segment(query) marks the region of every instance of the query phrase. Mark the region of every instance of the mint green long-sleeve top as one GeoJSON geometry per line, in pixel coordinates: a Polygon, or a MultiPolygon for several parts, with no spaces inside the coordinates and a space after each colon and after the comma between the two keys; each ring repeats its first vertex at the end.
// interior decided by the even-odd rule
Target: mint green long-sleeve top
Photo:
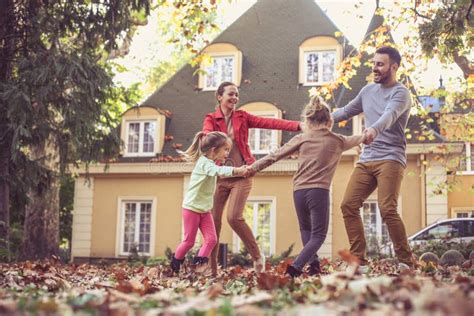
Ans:
{"type": "Polygon", "coordinates": [[[182,207],[193,211],[202,213],[209,212],[213,206],[213,197],[216,186],[217,176],[226,176],[228,177],[233,175],[233,167],[225,166],[219,166],[213,161],[202,155],[197,161],[195,166],[192,172],[187,191],[186,191],[182,207]]]}

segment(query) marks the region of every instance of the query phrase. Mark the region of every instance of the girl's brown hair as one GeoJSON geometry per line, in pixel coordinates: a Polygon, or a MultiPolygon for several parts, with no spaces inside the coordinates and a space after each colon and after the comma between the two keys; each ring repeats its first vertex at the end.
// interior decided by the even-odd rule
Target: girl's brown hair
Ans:
{"type": "Polygon", "coordinates": [[[201,155],[208,153],[213,148],[217,150],[227,143],[232,141],[225,133],[216,131],[211,132],[206,134],[205,132],[201,131],[196,134],[191,145],[185,152],[181,152],[181,154],[186,160],[191,161],[197,161],[201,155]]]}
{"type": "Polygon", "coordinates": [[[313,95],[308,103],[305,107],[302,113],[302,118],[304,125],[304,129],[308,129],[310,125],[316,125],[327,124],[331,119],[331,115],[329,107],[319,95],[313,95]]]}

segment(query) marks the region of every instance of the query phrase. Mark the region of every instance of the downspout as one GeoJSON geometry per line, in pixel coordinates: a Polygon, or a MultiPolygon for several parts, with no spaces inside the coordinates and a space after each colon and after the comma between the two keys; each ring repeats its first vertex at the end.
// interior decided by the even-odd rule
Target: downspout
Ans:
{"type": "Polygon", "coordinates": [[[426,227],[427,223],[427,214],[426,195],[426,191],[427,193],[426,186],[426,160],[425,154],[421,154],[419,157],[420,164],[421,188],[421,228],[422,228],[426,227]]]}

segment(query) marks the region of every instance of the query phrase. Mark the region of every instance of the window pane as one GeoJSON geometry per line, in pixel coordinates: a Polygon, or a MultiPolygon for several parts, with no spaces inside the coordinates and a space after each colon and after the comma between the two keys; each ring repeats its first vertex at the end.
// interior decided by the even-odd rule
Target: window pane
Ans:
{"type": "Polygon", "coordinates": [[[325,82],[329,82],[333,80],[334,79],[335,69],[335,59],[336,55],[335,51],[330,51],[332,52],[323,52],[322,55],[322,68],[323,66],[322,73],[322,77],[323,75],[322,81],[325,82]]]}
{"type": "Polygon", "coordinates": [[[205,83],[207,88],[217,88],[218,84],[217,82],[218,80],[217,76],[218,72],[218,60],[214,58],[212,58],[211,63],[211,65],[205,69],[206,73],[205,79],[205,83]]]}
{"type": "Polygon", "coordinates": [[[258,243],[261,251],[267,256],[269,256],[271,251],[270,242],[270,231],[271,227],[270,222],[270,211],[271,203],[259,203],[258,208],[258,224],[257,231],[254,233],[258,239],[258,243]]]}
{"type": "MultiPolygon", "coordinates": [[[[260,249],[265,256],[271,255],[271,225],[270,221],[271,213],[271,202],[247,202],[245,206],[243,216],[246,222],[250,227],[256,239],[260,249]]],[[[240,250],[245,245],[239,240],[240,250]]]]}
{"type": "Polygon", "coordinates": [[[251,128],[250,130],[249,128],[249,146],[252,152],[255,152],[253,151],[257,150],[256,145],[256,129],[251,128]]]}
{"type": "Polygon", "coordinates": [[[464,226],[463,235],[463,237],[474,237],[474,222],[472,221],[467,221],[463,222],[464,226]]]}
{"type": "Polygon", "coordinates": [[[154,122],[145,122],[144,125],[144,133],[143,148],[143,152],[146,153],[153,152],[154,150],[155,137],[156,129],[156,123],[154,122]]]}
{"type": "MultiPolygon", "coordinates": [[[[249,129],[249,146],[252,152],[253,153],[264,154],[269,153],[273,149],[277,148],[277,135],[274,130],[264,129],[255,129],[251,128],[253,129],[249,129]]],[[[260,117],[271,118],[275,118],[276,116],[272,114],[264,114],[262,115],[257,115],[260,117]]]]}
{"type": "Polygon", "coordinates": [[[220,60],[222,60],[221,67],[221,82],[225,81],[229,81],[232,82],[233,80],[233,62],[234,58],[232,57],[225,57],[220,60]]]}
{"type": "Polygon", "coordinates": [[[234,65],[234,56],[223,56],[219,57],[211,57],[211,65],[205,69],[206,73],[205,78],[205,88],[217,88],[220,83],[224,81],[233,81],[234,65]]]}
{"type": "Polygon", "coordinates": [[[148,253],[150,249],[149,250],[150,244],[150,239],[151,217],[151,203],[141,203],[140,208],[140,232],[139,230],[140,236],[138,245],[140,252],[148,253]]]}
{"type": "Polygon", "coordinates": [[[454,238],[459,237],[459,226],[454,223],[445,223],[436,226],[427,231],[427,234],[426,239],[437,239],[450,238],[454,238]]]}
{"type": "Polygon", "coordinates": [[[128,145],[127,149],[129,153],[137,153],[139,150],[139,135],[140,123],[129,123],[128,138],[128,145]]]}
{"type": "Polygon", "coordinates": [[[130,252],[133,248],[135,244],[135,222],[136,208],[136,204],[134,203],[126,203],[125,205],[124,228],[124,240],[123,251],[126,252],[130,252]]]}
{"type": "Polygon", "coordinates": [[[367,245],[367,251],[369,255],[377,253],[380,246],[389,240],[388,235],[388,231],[380,216],[380,212],[378,208],[377,202],[372,202],[364,202],[362,209],[362,217],[367,245]]]}
{"type": "Polygon", "coordinates": [[[310,52],[312,53],[306,53],[306,67],[307,71],[306,78],[306,82],[310,83],[319,81],[319,71],[318,67],[319,59],[319,54],[315,52],[310,52]]]}

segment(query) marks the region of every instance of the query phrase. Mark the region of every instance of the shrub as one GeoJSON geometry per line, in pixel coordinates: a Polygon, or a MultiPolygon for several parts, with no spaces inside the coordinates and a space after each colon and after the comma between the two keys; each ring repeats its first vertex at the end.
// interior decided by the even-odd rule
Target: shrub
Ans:
{"type": "Polygon", "coordinates": [[[412,247],[413,253],[419,256],[426,252],[431,252],[435,254],[440,258],[446,251],[451,250],[456,250],[460,252],[464,257],[469,258],[470,252],[474,251],[474,241],[466,242],[455,242],[448,240],[436,240],[438,241],[433,240],[421,245],[416,245],[412,247]]]}
{"type": "Polygon", "coordinates": [[[427,263],[431,262],[437,264],[439,263],[439,257],[435,254],[431,252],[426,252],[421,255],[419,260],[424,262],[427,263]]]}
{"type": "Polygon", "coordinates": [[[465,260],[463,255],[459,251],[455,250],[447,250],[442,256],[440,260],[440,264],[442,265],[453,266],[461,266],[465,260]]]}

